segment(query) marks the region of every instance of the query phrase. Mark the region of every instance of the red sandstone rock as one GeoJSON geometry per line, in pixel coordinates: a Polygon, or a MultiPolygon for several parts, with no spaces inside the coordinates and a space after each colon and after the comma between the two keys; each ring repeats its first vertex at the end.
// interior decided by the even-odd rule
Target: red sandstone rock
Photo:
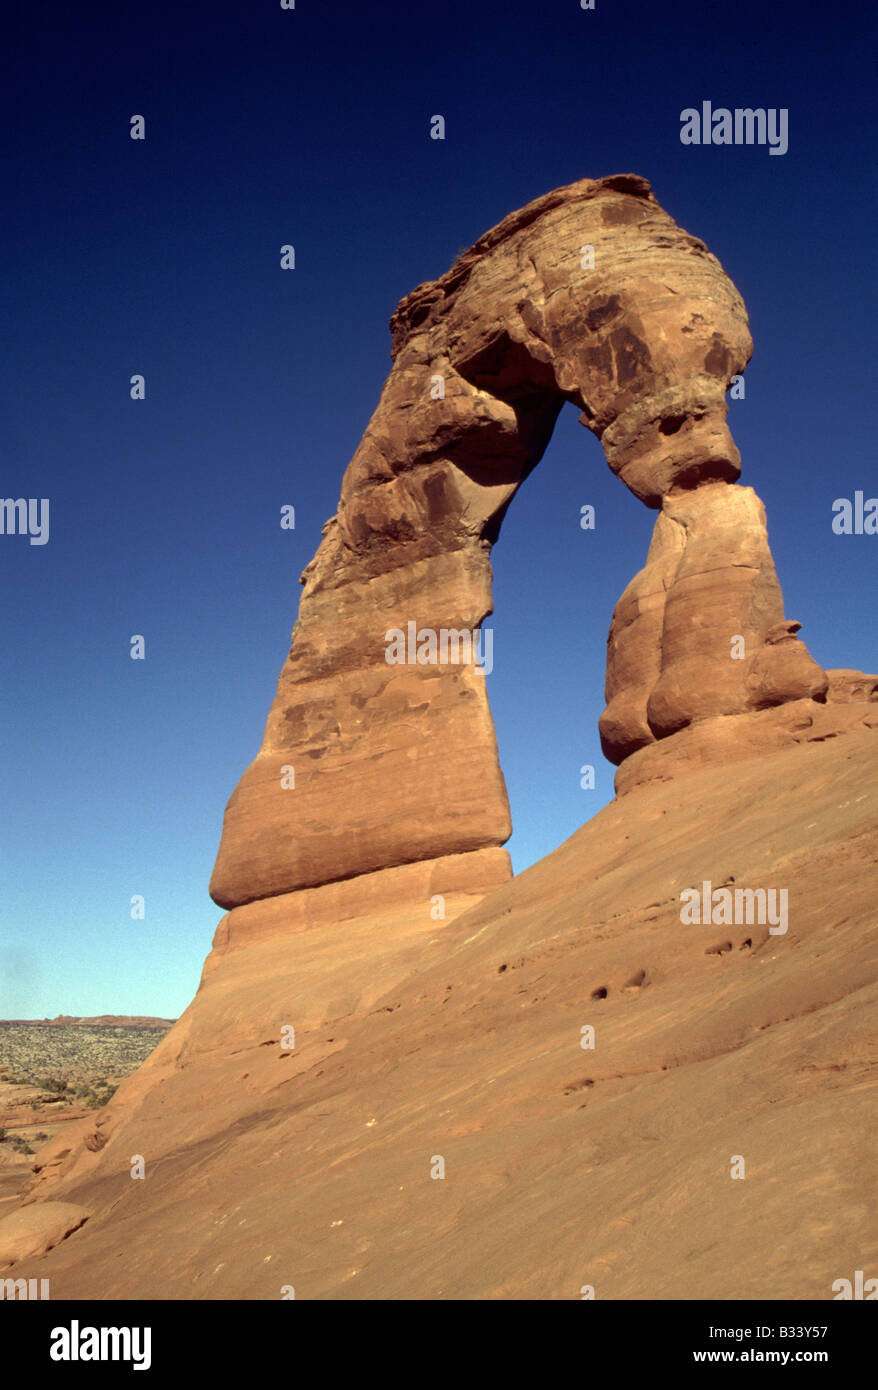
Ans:
{"type": "Polygon", "coordinates": [[[865,674],[859,670],[830,670],[826,672],[829,682],[827,700],[831,702],[871,702],[878,701],[878,676],[865,674]]]}
{"type": "Polygon", "coordinates": [[[616,764],[644,745],[666,737],[698,719],[737,714],[801,698],[824,699],[829,681],[793,634],[802,625],[783,621],[782,598],[767,540],[764,509],[753,490],[711,479],[695,489],[678,489],[668,495],[659,514],[646,566],[625,591],[615,610],[608,640],[606,710],[600,721],[603,751],[616,764]]]}
{"type": "MultiPolygon", "coordinates": [[[[878,1267],[869,1156],[876,1124],[874,871],[878,847],[878,737],[866,727],[839,738],[747,750],[719,769],[711,764],[641,786],[610,804],[559,849],[452,921],[435,922],[403,899],[385,912],[376,896],[366,918],[259,931],[268,902],[236,909],[241,932],[218,942],[194,1002],[144,1066],[124,1083],[99,1118],[107,1141],[97,1153],[83,1147],[37,1175],[30,1201],[62,1196],[94,1212],[87,1224],[47,1254],[15,1263],[17,1277],[50,1277],[53,1299],[280,1299],[281,1285],[293,1285],[298,1299],[578,1299],[584,1282],[602,1299],[830,1299],[838,1277],[878,1267]],[[789,932],[773,937],[766,926],[682,925],[679,892],[704,882],[789,890],[789,932]],[[130,1182],[130,1155],[146,1158],[146,1182],[130,1182]],[[746,1182],[730,1181],[731,1155],[746,1159],[746,1182]],[[445,1181],[429,1178],[436,1153],[447,1161],[445,1181]],[[294,1051],[281,1047],[284,1024],[296,1024],[294,1051]],[[596,1028],[595,1048],[581,1048],[583,1024],[596,1028]]],[[[830,706],[809,702],[716,721],[748,729],[793,709],[828,716],[830,706]]],[[[694,725],[626,759],[620,770],[697,732],[694,725]]]]}
{"type": "Polygon", "coordinates": [[[701,719],[674,734],[637,751],[619,766],[613,783],[618,797],[655,780],[667,781],[684,778],[693,771],[711,765],[724,765],[781,748],[792,748],[797,744],[821,742],[846,734],[878,730],[878,710],[874,701],[850,699],[837,704],[802,698],[782,705],[740,714],[701,719]]]}
{"type": "Polygon", "coordinates": [[[229,799],[211,889],[215,901],[228,908],[406,864],[499,847],[512,828],[483,678],[470,664],[387,664],[388,634],[396,630],[475,632],[491,609],[490,549],[516,488],[542,455],[563,402],[574,401],[602,443],[610,466],[641,501],[661,509],[647,565],[619,602],[609,643],[603,746],[613,762],[700,719],[824,693],[827,679],[799,644],[780,653],[765,647],[766,631],[784,619],[760,502],[749,489],[734,487],[740,461],[726,424],[725,389],[749,358],[752,347],[741,297],[702,243],[676,226],[637,175],[577,182],[538,199],[485,234],[438,280],[420,286],[403,300],[392,317],[393,369],[342,483],[339,507],[304,575],[301,607],[260,750],[229,799]],[[737,634],[746,645],[746,661],[733,661],[729,647],[737,634]]]}
{"type": "Polygon", "coordinates": [[[817,667],[785,618],[759,498],[736,483],[740,462],[725,422],[725,387],[751,352],[743,303],[715,260],[658,207],[644,179],[626,175],[564,187],[504,219],[439,279],[409,294],[392,318],[394,364],[314,560],[261,749],[230,800],[211,891],[225,907],[194,1003],[101,1113],[42,1150],[5,1248],[17,1275],[52,1275],[53,1297],[279,1297],[282,1285],[310,1298],[578,1298],[584,1281],[606,1298],[828,1298],[835,1277],[878,1260],[878,1245],[862,1223],[875,1091],[865,1006],[875,1004],[874,875],[878,797],[878,677],[817,667]],[[540,458],[563,400],[575,401],[625,485],[659,513],[646,564],[619,599],[609,632],[603,741],[620,796],[549,858],[510,883],[507,803],[483,681],[472,665],[387,665],[388,628],[477,628],[490,609],[490,548],[517,485],[540,458]],[[773,883],[791,893],[789,936],[773,936],[767,924],[691,927],[680,916],[681,891],[705,882],[754,888],[773,883]],[[145,1200],[131,1206],[130,1154],[146,1160],[145,1200]],[[62,1210],[94,1215],[71,1241],[36,1258],[70,1229],[62,1210]],[[749,1163],[746,1203],[726,1165],[742,1152],[749,1163]],[[430,1182],[434,1154],[448,1157],[448,1181],[430,1182]],[[582,1050],[583,1025],[595,1026],[601,1044],[582,1050]]]}
{"type": "Polygon", "coordinates": [[[19,1208],[0,1220],[0,1269],[5,1269],[21,1261],[41,1255],[59,1243],[88,1220],[90,1212],[79,1205],[62,1201],[50,1201],[19,1208]]]}

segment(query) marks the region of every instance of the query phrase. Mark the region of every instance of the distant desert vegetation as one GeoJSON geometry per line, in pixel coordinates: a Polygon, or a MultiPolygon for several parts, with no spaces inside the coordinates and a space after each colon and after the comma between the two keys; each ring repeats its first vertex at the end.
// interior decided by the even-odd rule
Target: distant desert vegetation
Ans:
{"type": "Polygon", "coordinates": [[[26,1158],[56,1133],[60,1126],[106,1104],[121,1081],[147,1058],[172,1024],[172,1020],[105,1016],[98,1020],[75,1019],[62,1016],[51,1021],[0,1021],[0,1174],[11,1166],[24,1168],[26,1158]]]}

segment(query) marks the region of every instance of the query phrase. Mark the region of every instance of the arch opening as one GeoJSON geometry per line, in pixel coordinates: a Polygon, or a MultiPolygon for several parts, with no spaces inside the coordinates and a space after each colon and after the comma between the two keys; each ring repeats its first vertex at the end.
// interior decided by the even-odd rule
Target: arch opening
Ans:
{"type": "Polygon", "coordinates": [[[607,635],[614,606],[629,576],[642,567],[655,517],[624,494],[607,467],[598,439],[582,427],[573,404],[561,409],[549,446],[509,506],[491,556],[493,613],[486,623],[493,631],[493,670],[486,682],[497,737],[498,753],[510,803],[512,834],[506,845],[516,874],[557,847],[613,797],[613,768],[601,750],[597,723],[604,707],[607,635]],[[591,516],[581,514],[584,506],[594,507],[594,525],[591,516]]]}

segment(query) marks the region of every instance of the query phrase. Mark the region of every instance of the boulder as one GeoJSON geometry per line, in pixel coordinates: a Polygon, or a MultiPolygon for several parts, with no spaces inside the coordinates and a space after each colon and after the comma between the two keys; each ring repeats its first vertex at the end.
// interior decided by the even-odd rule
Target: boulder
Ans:
{"type": "Polygon", "coordinates": [[[83,1207],[67,1201],[49,1201],[22,1206],[0,1220],[0,1270],[25,1259],[29,1259],[42,1254],[58,1244],[88,1220],[90,1212],[83,1207]]]}

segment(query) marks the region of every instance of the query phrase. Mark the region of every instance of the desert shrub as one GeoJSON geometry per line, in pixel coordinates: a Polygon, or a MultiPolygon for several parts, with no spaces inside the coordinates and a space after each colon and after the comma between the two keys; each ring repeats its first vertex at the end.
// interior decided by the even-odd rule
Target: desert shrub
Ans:
{"type": "Polygon", "coordinates": [[[89,1108],[99,1108],[107,1104],[114,1094],[118,1085],[103,1080],[95,1083],[93,1087],[86,1088],[83,1097],[83,1104],[89,1108]]]}
{"type": "Polygon", "coordinates": [[[61,1094],[67,1090],[67,1080],[62,1078],[49,1076],[41,1078],[38,1083],[42,1089],[49,1091],[56,1094],[61,1094]]]}

